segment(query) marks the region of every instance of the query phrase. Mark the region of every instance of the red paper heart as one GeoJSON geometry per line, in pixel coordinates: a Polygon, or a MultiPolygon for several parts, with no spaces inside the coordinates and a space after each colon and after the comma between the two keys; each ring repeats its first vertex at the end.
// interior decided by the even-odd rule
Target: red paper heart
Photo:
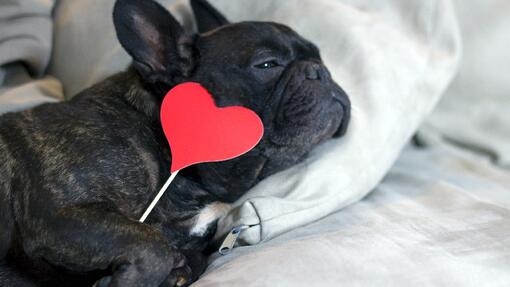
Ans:
{"type": "Polygon", "coordinates": [[[249,109],[239,106],[220,108],[216,106],[212,97],[200,84],[188,82],[178,85],[168,92],[162,104],[160,117],[164,132],[170,145],[172,156],[171,173],[197,163],[223,161],[237,157],[249,151],[257,145],[263,134],[263,124],[257,114],[249,109]]]}

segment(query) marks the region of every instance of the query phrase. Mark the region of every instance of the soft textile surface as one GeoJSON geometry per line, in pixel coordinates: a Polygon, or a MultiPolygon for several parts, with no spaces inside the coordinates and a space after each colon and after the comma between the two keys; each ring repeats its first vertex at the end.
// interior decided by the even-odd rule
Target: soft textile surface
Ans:
{"type": "MultiPolygon", "coordinates": [[[[269,178],[252,189],[219,224],[219,235],[239,224],[252,224],[257,225],[242,233],[242,242],[252,244],[272,238],[293,228],[319,219],[363,197],[377,184],[394,161],[404,145],[436,103],[455,71],[459,53],[456,24],[449,1],[393,0],[380,1],[300,0],[279,1],[267,0],[241,0],[237,1],[213,0],[212,2],[232,20],[273,20],[288,24],[319,45],[324,59],[336,79],[351,97],[353,109],[351,126],[346,137],[328,142],[313,152],[306,162],[269,178]]],[[[71,96],[82,89],[123,68],[129,63],[129,59],[116,42],[110,16],[113,0],[61,1],[55,12],[55,45],[50,72],[63,82],[67,96],[71,96]]],[[[186,25],[190,26],[191,15],[186,8],[187,1],[165,1],[186,25]]]]}
{"type": "Polygon", "coordinates": [[[0,114],[10,111],[17,111],[38,105],[44,102],[53,102],[62,97],[61,84],[49,75],[33,82],[30,74],[36,76],[43,74],[49,61],[51,53],[52,27],[51,11],[54,4],[53,0],[15,0],[0,1],[0,114]]]}
{"type": "Polygon", "coordinates": [[[432,109],[454,74],[458,57],[457,29],[449,1],[394,0],[382,1],[338,1],[324,0],[302,1],[237,1],[238,6],[227,0],[212,1],[233,20],[255,19],[280,21],[289,25],[318,44],[322,51],[324,60],[331,69],[334,77],[351,97],[353,108],[352,123],[346,138],[331,141],[318,149],[302,164],[269,178],[258,185],[239,201],[239,206],[220,222],[219,232],[240,224],[261,224],[243,232],[241,236],[244,243],[253,244],[270,239],[297,226],[312,222],[363,197],[376,185],[395,160],[401,149],[427,114],[432,109]]]}
{"type": "Polygon", "coordinates": [[[508,286],[510,276],[510,173],[493,166],[487,159],[447,145],[439,145],[425,149],[407,148],[385,179],[366,199],[312,224],[294,230],[265,243],[253,246],[237,247],[230,255],[217,258],[213,261],[207,272],[193,287],[220,286],[242,286],[246,287],[273,286],[461,286],[508,286]]]}
{"type": "MultiPolygon", "coordinates": [[[[115,0],[59,0],[54,12],[54,25],[55,29],[53,54],[49,68],[49,73],[53,75],[63,83],[67,99],[86,88],[98,82],[106,77],[124,69],[129,65],[131,59],[118,43],[113,25],[112,13],[115,0]]],[[[174,0],[159,0],[160,3],[167,7],[171,7],[175,10],[182,10],[182,5],[176,4],[174,0]]],[[[189,15],[181,21],[190,26],[191,17],[189,15]]],[[[173,13],[181,18],[182,13],[173,13]]]]}
{"type": "MultiPolygon", "coordinates": [[[[195,286],[507,286],[510,281],[510,176],[507,168],[510,156],[510,131],[509,102],[508,59],[510,7],[506,0],[468,1],[456,0],[463,32],[465,50],[461,73],[420,134],[424,149],[408,147],[385,179],[365,200],[317,221],[253,246],[238,247],[228,256],[214,258],[206,274],[195,286]]],[[[263,222],[264,231],[248,232],[245,240],[251,243],[279,234],[292,226],[309,222],[362,196],[379,178],[419,121],[433,105],[452,72],[458,51],[455,30],[447,3],[431,1],[366,1],[362,0],[278,1],[267,7],[268,1],[217,1],[232,19],[269,18],[290,23],[308,36],[319,41],[337,79],[352,97],[355,109],[352,129],[347,138],[322,147],[300,171],[305,178],[284,180],[284,176],[296,175],[298,169],[273,177],[256,189],[251,196],[260,195],[263,201],[252,200],[260,210],[273,209],[279,225],[263,222]],[[295,207],[308,208],[318,201],[332,203],[319,206],[320,212],[312,208],[309,217],[295,215],[295,207]],[[332,36],[324,26],[308,26],[313,21],[325,22],[338,29],[332,36]],[[282,206],[289,207],[288,223],[280,221],[282,206]],[[323,178],[336,178],[333,184],[323,178]]],[[[49,55],[49,20],[40,20],[49,17],[53,1],[33,0],[0,1],[0,111],[17,110],[47,101],[62,93],[59,83],[53,77],[31,82],[29,71],[35,76],[43,71],[49,55]],[[11,27],[12,22],[29,23],[33,20],[39,24],[23,30],[11,27]]],[[[63,81],[67,97],[123,67],[130,61],[114,40],[109,17],[113,0],[67,0],[61,2],[56,13],[56,49],[50,70],[63,81]]],[[[223,222],[225,229],[238,217],[247,214],[250,219],[255,209],[241,207],[223,222]]],[[[179,11],[190,27],[189,12],[181,4],[172,8],[179,11]]]]}
{"type": "Polygon", "coordinates": [[[508,286],[510,281],[510,169],[508,169],[510,120],[508,103],[510,88],[507,69],[510,25],[509,3],[503,0],[471,1],[456,0],[456,5],[461,25],[464,53],[460,73],[418,136],[423,148],[408,147],[380,185],[364,200],[312,224],[302,227],[262,244],[235,248],[229,256],[213,258],[207,274],[193,286],[457,286],[508,286]]]}
{"type": "Polygon", "coordinates": [[[438,132],[442,139],[458,144],[489,156],[499,165],[510,168],[510,55],[509,51],[510,43],[510,2],[505,0],[469,1],[469,5],[463,0],[456,0],[457,14],[463,30],[462,36],[464,44],[464,55],[460,72],[448,93],[427,123],[426,130],[430,132],[438,132]]]}
{"type": "Polygon", "coordinates": [[[2,0],[0,4],[0,66],[10,62],[23,61],[30,68],[31,72],[41,75],[45,69],[51,55],[52,27],[51,10],[54,4],[54,0],[2,0]]]}

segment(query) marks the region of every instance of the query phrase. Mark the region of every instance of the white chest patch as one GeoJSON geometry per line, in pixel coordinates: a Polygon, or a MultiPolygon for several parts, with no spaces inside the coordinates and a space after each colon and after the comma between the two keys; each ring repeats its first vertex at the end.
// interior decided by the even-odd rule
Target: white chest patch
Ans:
{"type": "Polygon", "coordinates": [[[194,223],[190,231],[190,236],[203,236],[213,222],[222,216],[226,214],[226,212],[230,209],[231,205],[226,203],[220,202],[214,202],[204,207],[194,218],[194,223]]]}

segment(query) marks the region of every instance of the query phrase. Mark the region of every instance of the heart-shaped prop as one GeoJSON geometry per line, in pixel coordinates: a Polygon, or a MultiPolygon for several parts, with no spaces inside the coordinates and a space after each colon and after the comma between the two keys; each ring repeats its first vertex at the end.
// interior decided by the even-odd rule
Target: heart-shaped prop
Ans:
{"type": "Polygon", "coordinates": [[[216,106],[212,97],[200,84],[188,82],[174,87],[164,98],[161,109],[161,121],[164,132],[170,145],[172,156],[171,173],[197,163],[222,161],[235,158],[249,151],[257,145],[263,134],[263,123],[256,113],[246,108],[239,106],[220,108],[216,106]]]}
{"type": "Polygon", "coordinates": [[[235,158],[249,151],[256,146],[263,136],[264,128],[261,120],[255,112],[240,106],[235,106],[220,108],[215,105],[213,98],[199,83],[186,82],[177,86],[168,92],[163,101],[161,109],[160,118],[163,129],[170,146],[172,157],[172,162],[170,170],[172,174],[140,219],[143,223],[147,217],[180,170],[194,164],[208,162],[217,162],[235,158]]]}

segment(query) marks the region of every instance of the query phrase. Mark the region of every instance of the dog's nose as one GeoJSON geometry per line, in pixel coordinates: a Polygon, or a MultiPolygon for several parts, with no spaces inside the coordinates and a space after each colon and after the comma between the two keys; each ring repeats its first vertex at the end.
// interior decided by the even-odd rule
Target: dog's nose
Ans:
{"type": "Polygon", "coordinates": [[[310,80],[320,80],[321,78],[321,66],[318,64],[315,63],[308,65],[305,72],[306,74],[306,78],[310,80]]]}

